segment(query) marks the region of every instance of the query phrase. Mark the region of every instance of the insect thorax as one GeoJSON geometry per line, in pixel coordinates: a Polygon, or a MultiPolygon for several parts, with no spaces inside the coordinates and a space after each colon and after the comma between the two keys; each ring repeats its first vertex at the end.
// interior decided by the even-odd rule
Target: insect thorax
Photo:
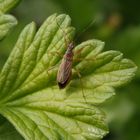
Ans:
{"type": "MultiPolygon", "coordinates": [[[[70,52],[66,52],[64,56],[64,59],[70,61],[74,60],[73,59],[73,52],[71,50],[70,52]]],[[[67,49],[67,51],[68,51],[68,50],[67,49]]]]}

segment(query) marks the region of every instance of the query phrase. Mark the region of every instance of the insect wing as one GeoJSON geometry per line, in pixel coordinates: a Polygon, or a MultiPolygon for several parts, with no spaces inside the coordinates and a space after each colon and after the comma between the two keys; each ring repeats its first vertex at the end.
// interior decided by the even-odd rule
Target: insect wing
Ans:
{"type": "Polygon", "coordinates": [[[63,59],[60,66],[58,71],[57,78],[58,83],[63,84],[65,84],[69,79],[71,75],[72,63],[72,61],[67,60],[63,58],[63,59]]]}

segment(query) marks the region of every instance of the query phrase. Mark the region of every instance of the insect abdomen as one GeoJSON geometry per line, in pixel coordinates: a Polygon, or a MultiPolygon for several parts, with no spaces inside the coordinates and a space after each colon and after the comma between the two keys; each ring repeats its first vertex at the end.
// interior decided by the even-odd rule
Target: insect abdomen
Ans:
{"type": "Polygon", "coordinates": [[[72,60],[73,56],[70,56],[70,57],[66,55],[65,55],[60,65],[57,76],[57,80],[59,87],[59,88],[63,88],[67,85],[70,80],[70,79],[72,72],[72,60]]]}

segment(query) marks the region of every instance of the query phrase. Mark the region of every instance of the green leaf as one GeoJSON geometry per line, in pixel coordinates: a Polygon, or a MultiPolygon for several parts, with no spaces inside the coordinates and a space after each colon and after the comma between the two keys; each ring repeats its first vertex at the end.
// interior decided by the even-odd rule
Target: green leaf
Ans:
{"type": "MultiPolygon", "coordinates": [[[[115,41],[114,45],[115,43],[115,48],[119,49],[120,50],[125,53],[125,55],[130,57],[137,65],[139,68],[140,64],[139,62],[140,58],[140,50],[139,46],[140,42],[140,26],[133,26],[135,27],[131,27],[127,28],[118,35],[118,37],[116,37],[115,41]]],[[[140,75],[140,70],[138,70],[137,72],[137,76],[139,79],[140,75]]]]}
{"type": "Polygon", "coordinates": [[[22,136],[27,140],[36,140],[40,139],[49,140],[58,140],[62,139],[67,140],[98,140],[108,133],[108,129],[104,112],[100,108],[96,106],[102,103],[113,95],[115,95],[114,88],[125,84],[132,79],[137,68],[133,62],[127,59],[123,59],[122,54],[116,51],[112,51],[102,52],[104,43],[95,39],[84,42],[74,48],[74,58],[72,76],[71,80],[65,89],[61,90],[58,88],[56,78],[57,71],[60,63],[69,43],[73,40],[75,29],[71,25],[71,20],[69,16],[64,14],[60,15],[54,14],[47,19],[42,25],[36,33],[36,23],[31,23],[24,28],[15,46],[1,72],[0,77],[0,113],[11,122],[22,136]]]}
{"type": "Polygon", "coordinates": [[[3,140],[23,140],[23,139],[11,124],[1,116],[0,117],[0,139],[3,140]]]}
{"type": "Polygon", "coordinates": [[[3,14],[9,11],[14,7],[21,1],[19,0],[0,0],[0,40],[4,38],[11,29],[12,28],[17,24],[17,22],[16,18],[11,15],[3,14]]]}
{"type": "Polygon", "coordinates": [[[13,16],[9,15],[1,15],[0,18],[0,40],[4,38],[2,37],[5,37],[9,31],[10,29],[11,31],[11,27],[12,29],[17,23],[17,21],[13,16]]]}
{"type": "Polygon", "coordinates": [[[17,5],[20,1],[21,0],[0,0],[0,13],[5,13],[10,10],[17,5]]]}

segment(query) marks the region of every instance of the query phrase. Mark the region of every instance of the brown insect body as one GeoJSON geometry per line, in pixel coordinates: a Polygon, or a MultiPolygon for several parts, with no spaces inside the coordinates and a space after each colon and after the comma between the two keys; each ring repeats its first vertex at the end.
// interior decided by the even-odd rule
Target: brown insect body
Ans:
{"type": "Polygon", "coordinates": [[[73,52],[74,44],[72,43],[71,42],[68,46],[67,50],[63,57],[62,61],[59,67],[57,75],[57,79],[58,85],[60,89],[65,88],[65,87],[69,82],[72,74],[72,70],[73,56],[73,52]]]}

